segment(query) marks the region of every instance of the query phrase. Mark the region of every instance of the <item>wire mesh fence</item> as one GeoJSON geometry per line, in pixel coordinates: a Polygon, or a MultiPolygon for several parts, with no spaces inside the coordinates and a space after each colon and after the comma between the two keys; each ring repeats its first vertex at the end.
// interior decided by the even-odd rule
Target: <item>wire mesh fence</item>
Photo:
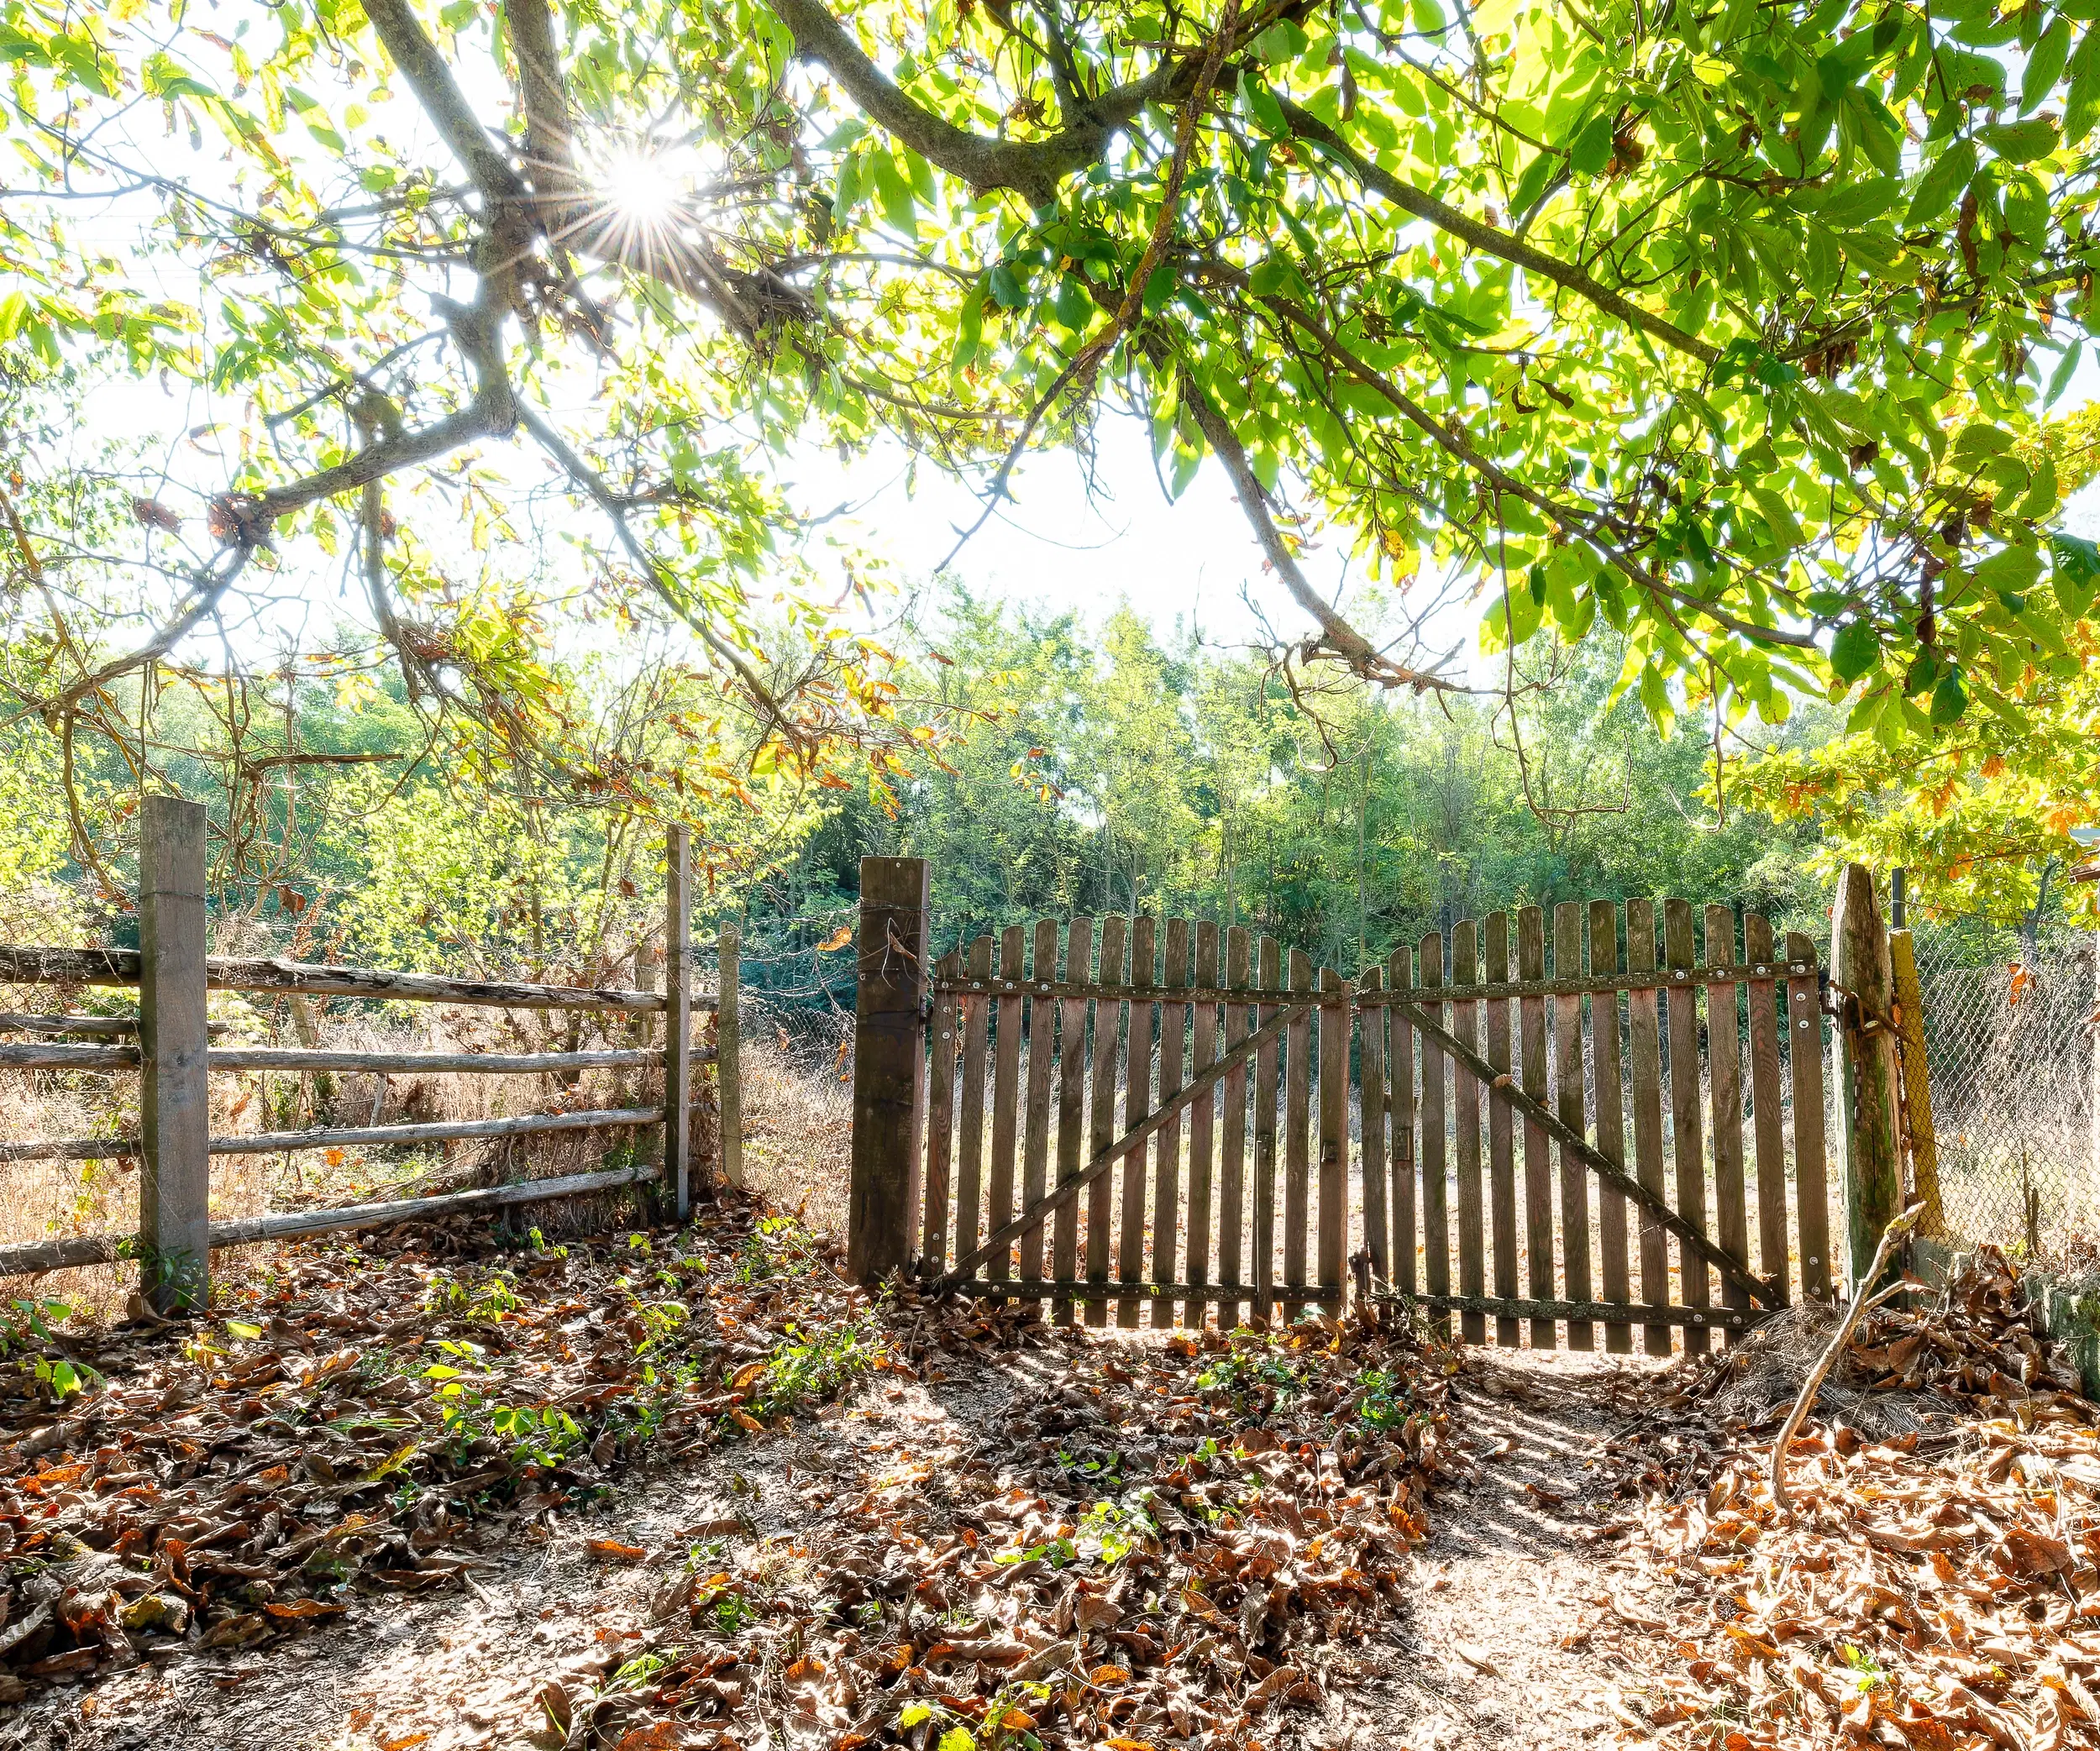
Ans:
{"type": "Polygon", "coordinates": [[[1922,928],[1915,936],[1943,1203],[1948,1227],[1960,1245],[1993,1244],[2045,1253],[2100,1237],[2100,1145],[2094,1116],[2096,993],[2093,936],[2064,932],[2029,945],[2018,932],[1974,925],[1922,928]]]}

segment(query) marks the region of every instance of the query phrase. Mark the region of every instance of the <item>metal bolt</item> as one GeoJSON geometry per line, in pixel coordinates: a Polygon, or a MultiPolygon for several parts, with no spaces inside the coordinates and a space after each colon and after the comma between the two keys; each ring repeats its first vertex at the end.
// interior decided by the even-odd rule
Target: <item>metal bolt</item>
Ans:
{"type": "Polygon", "coordinates": [[[1798,1020],[1797,1024],[1798,1029],[1803,1030],[1808,1030],[1810,1025],[1809,1020],[1804,1017],[1798,1020]]]}

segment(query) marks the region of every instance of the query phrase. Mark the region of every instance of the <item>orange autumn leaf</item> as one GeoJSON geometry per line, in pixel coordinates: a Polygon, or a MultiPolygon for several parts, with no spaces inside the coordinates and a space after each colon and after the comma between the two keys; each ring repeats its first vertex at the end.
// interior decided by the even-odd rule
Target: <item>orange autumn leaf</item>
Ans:
{"type": "Polygon", "coordinates": [[[842,924],[819,946],[819,952],[832,952],[845,946],[852,941],[853,931],[851,925],[842,924]]]}

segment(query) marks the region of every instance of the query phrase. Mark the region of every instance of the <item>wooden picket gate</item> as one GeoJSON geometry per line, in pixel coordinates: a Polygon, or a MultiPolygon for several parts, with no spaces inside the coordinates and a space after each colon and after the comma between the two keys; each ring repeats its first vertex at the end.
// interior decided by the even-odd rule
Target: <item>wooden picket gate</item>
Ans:
{"type": "Polygon", "coordinates": [[[1593,1348],[1599,1324],[1608,1350],[1667,1353],[1677,1329],[1698,1350],[1714,1329],[1738,1334],[1788,1300],[1791,1282],[1825,1298],[1830,1283],[1821,1018],[1814,945],[1793,935],[1778,955],[1767,920],[1708,907],[1702,955],[1690,904],[1645,901],[1556,906],[1520,909],[1433,933],[1352,982],[1245,929],[1144,916],[1041,921],[976,940],[927,965],[923,865],[887,858],[894,889],[863,910],[853,1251],[870,1275],[889,1261],[955,1292],[1043,1302],[1058,1320],[1160,1325],[1340,1306],[1350,1288],[1410,1302],[1474,1341],[1593,1348]]]}

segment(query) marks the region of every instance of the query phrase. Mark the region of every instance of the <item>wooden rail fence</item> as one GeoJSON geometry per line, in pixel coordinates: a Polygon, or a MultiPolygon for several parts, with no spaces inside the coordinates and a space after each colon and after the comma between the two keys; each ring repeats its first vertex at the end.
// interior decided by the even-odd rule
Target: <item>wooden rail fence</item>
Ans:
{"type": "Polygon", "coordinates": [[[667,837],[665,989],[661,991],[467,981],[386,970],[205,955],[205,810],[171,797],[147,797],[141,815],[140,949],[81,950],[0,946],[0,985],[134,986],[141,992],[139,1019],[0,1013],[0,1032],[32,1035],[33,1044],[0,1046],[0,1070],[136,1069],[140,1076],[141,1134],[133,1138],[0,1140],[0,1161],[135,1158],[143,1162],[138,1235],[88,1235],[0,1248],[0,1277],[104,1261],[135,1250],[147,1298],[160,1311],[204,1300],[212,1249],[592,1193],[657,1180],[670,1187],[680,1220],[689,1214],[695,1171],[688,1132],[694,1065],[717,1067],[722,1174],[731,1185],[742,1183],[737,932],[722,933],[718,994],[691,991],[688,831],[675,826],[667,837]],[[512,1136],[579,1130],[662,1127],[662,1162],[433,1196],[213,1223],[208,1206],[212,1156],[512,1136]],[[214,1072],[261,1070],[522,1075],[651,1066],[664,1070],[664,1100],[651,1105],[457,1122],[376,1125],[212,1137],[207,1078],[214,1072]],[[517,1009],[566,1009],[665,1017],[664,1045],[638,1049],[519,1054],[357,1051],[213,1045],[204,1004],[210,988],[517,1009]],[[690,1039],[692,1010],[717,1010],[717,1046],[696,1046],[690,1039]]]}
{"type": "Polygon", "coordinates": [[[1476,1340],[1609,1350],[1706,1349],[1712,1331],[1738,1334],[1801,1290],[1826,1298],[1832,1287],[1820,975],[1814,942],[1725,907],[1640,900],[1530,907],[1460,922],[1349,979],[1246,929],[1137,915],[1018,924],[930,960],[923,864],[888,858],[865,866],[856,1093],[853,1253],[864,1277],[902,1267],[957,1293],[1042,1301],[1059,1320],[1163,1325],[1340,1305],[1355,1261],[1378,1294],[1409,1302],[1476,1340]]]}

